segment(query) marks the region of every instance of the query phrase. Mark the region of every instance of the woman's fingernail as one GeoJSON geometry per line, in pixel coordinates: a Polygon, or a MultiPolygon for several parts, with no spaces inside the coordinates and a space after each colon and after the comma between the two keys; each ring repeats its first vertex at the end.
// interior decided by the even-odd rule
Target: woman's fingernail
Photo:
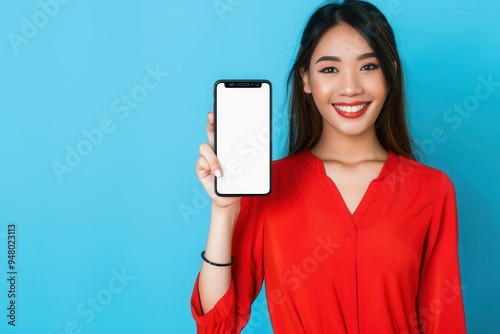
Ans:
{"type": "Polygon", "coordinates": [[[221,171],[218,169],[214,171],[214,175],[217,177],[220,177],[221,175],[221,171]]]}

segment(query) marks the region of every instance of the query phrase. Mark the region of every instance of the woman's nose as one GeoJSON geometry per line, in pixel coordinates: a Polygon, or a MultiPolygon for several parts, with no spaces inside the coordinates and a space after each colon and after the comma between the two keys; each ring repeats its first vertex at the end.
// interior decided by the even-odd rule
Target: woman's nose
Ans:
{"type": "Polygon", "coordinates": [[[363,93],[363,88],[361,84],[360,79],[356,73],[348,73],[344,72],[341,76],[338,90],[338,94],[344,96],[353,96],[358,95],[363,93]]]}

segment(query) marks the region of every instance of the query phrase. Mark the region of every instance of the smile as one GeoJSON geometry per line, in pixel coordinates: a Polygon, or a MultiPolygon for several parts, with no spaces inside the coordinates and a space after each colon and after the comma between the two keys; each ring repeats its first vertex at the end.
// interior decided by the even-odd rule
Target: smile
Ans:
{"type": "Polygon", "coordinates": [[[367,102],[363,103],[352,103],[332,104],[332,105],[335,111],[342,117],[352,119],[361,117],[366,111],[368,108],[370,104],[370,102],[367,102]]]}

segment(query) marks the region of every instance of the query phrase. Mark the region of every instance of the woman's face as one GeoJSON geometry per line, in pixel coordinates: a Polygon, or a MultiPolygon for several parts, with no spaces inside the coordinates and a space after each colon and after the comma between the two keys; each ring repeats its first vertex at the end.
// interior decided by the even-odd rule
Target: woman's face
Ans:
{"type": "Polygon", "coordinates": [[[351,27],[344,23],[333,28],[324,34],[313,53],[308,71],[303,73],[304,92],[312,95],[316,105],[323,118],[324,126],[324,131],[332,131],[351,136],[361,135],[374,130],[374,124],[386,99],[387,93],[386,83],[378,60],[370,47],[361,35],[351,27]]]}

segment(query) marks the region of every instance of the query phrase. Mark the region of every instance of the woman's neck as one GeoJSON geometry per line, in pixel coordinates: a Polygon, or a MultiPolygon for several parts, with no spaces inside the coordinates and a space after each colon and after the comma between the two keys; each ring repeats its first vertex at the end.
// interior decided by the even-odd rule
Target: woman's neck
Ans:
{"type": "Polygon", "coordinates": [[[352,164],[364,161],[383,161],[387,160],[389,154],[382,146],[377,138],[374,126],[361,134],[352,136],[344,134],[324,124],[322,136],[316,145],[311,150],[310,152],[322,160],[338,161],[348,164],[352,164]]]}

